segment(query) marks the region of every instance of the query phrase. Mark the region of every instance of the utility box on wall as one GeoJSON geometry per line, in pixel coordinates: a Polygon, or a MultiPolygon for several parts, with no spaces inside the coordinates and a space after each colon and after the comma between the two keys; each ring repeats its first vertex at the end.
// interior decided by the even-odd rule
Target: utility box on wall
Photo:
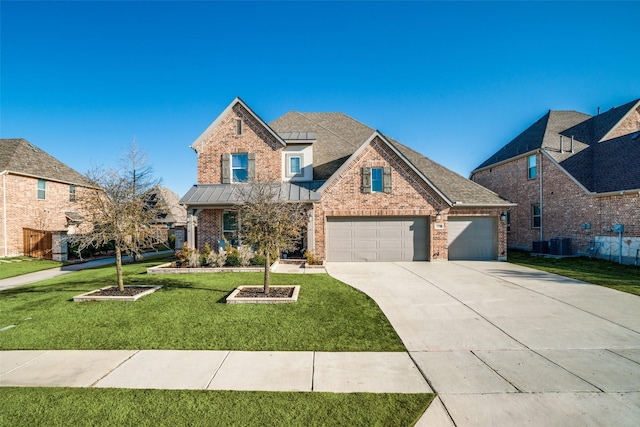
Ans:
{"type": "Polygon", "coordinates": [[[624,225],[622,224],[614,224],[613,227],[613,232],[618,233],[623,233],[624,231],[624,225]]]}

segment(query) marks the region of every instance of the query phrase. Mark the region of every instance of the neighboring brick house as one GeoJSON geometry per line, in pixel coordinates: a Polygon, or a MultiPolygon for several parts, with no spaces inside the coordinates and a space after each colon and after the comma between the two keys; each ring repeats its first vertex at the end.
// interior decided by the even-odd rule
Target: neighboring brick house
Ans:
{"type": "MultiPolygon", "coordinates": [[[[196,247],[202,248],[207,241],[215,249],[222,235],[231,236],[236,226],[233,210],[237,197],[234,187],[255,181],[281,184],[280,198],[308,204],[309,226],[301,247],[328,261],[398,261],[464,259],[506,259],[506,221],[506,210],[513,205],[490,191],[443,167],[396,141],[341,113],[302,113],[291,111],[268,125],[240,99],[236,98],[191,146],[198,154],[198,182],[180,201],[187,206],[190,217],[197,214],[198,228],[196,247]]],[[[188,239],[194,239],[193,227],[188,227],[188,239]]]]}
{"type": "MultiPolygon", "coordinates": [[[[73,231],[82,221],[76,201],[80,196],[84,188],[91,185],[82,175],[24,139],[0,139],[0,256],[4,257],[24,254],[25,240],[42,238],[38,232],[58,232],[58,235],[73,231]],[[30,238],[26,238],[25,230],[34,230],[30,238]]],[[[38,251],[29,255],[51,258],[54,247],[39,247],[38,251]]],[[[37,247],[37,242],[33,242],[33,247],[37,247]]]]}
{"type": "Polygon", "coordinates": [[[550,111],[484,162],[471,175],[472,180],[494,191],[501,196],[518,204],[510,210],[508,240],[509,247],[540,251],[554,250],[546,242],[555,243],[555,252],[581,253],[624,262],[637,262],[640,249],[640,98],[606,112],[593,116],[573,111],[550,111]]]}

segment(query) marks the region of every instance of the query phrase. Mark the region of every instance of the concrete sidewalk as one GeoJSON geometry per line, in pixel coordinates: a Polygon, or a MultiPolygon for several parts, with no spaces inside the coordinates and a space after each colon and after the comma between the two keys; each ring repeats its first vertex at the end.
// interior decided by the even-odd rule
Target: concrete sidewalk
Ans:
{"type": "MultiPolygon", "coordinates": [[[[115,257],[110,257],[74,264],[54,268],[8,278],[0,280],[0,291],[13,288],[24,285],[38,282],[82,270],[100,267],[111,264],[115,264],[115,257]]],[[[149,253],[145,255],[161,255],[173,253],[173,250],[162,251],[149,253]]],[[[132,257],[124,256],[122,262],[129,262],[132,257]]]]}
{"type": "Polygon", "coordinates": [[[345,392],[400,393],[428,393],[432,390],[407,353],[399,352],[376,353],[370,352],[343,352],[339,353],[303,351],[297,352],[194,351],[168,350],[41,350],[0,352],[0,386],[71,387],[231,390],[345,392]]]}

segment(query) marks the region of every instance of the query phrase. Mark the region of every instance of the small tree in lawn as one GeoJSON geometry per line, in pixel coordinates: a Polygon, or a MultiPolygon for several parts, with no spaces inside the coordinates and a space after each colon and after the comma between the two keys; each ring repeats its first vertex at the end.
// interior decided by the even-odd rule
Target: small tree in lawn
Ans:
{"type": "Polygon", "coordinates": [[[85,191],[78,199],[86,221],[93,225],[93,229],[85,233],[69,236],[70,243],[78,245],[78,252],[90,246],[100,246],[112,242],[115,248],[117,280],[119,291],[124,292],[122,269],[122,253],[128,253],[135,257],[140,256],[143,249],[153,248],[162,238],[149,226],[157,221],[158,216],[166,212],[165,205],[154,197],[154,189],[160,182],[153,179],[153,169],[147,165],[144,153],[138,150],[134,141],[131,145],[130,150],[120,161],[117,168],[106,169],[99,167],[91,169],[86,175],[96,188],[85,191]]]}
{"type": "Polygon", "coordinates": [[[240,203],[238,207],[238,236],[243,243],[254,248],[258,254],[263,255],[265,259],[264,270],[264,281],[263,290],[265,294],[269,293],[270,280],[269,269],[273,255],[277,256],[282,251],[295,249],[302,237],[302,233],[308,222],[306,211],[301,203],[287,201],[280,198],[281,184],[254,183],[240,186],[236,189],[240,203]]]}

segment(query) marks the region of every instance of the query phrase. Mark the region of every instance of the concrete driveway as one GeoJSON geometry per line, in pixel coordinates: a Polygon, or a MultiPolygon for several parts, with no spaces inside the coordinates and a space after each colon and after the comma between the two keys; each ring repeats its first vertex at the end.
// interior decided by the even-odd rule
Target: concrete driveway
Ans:
{"type": "Polygon", "coordinates": [[[410,355],[440,399],[425,414],[418,425],[501,426],[640,426],[640,297],[503,262],[448,262],[444,263],[328,263],[327,270],[332,276],[366,293],[376,301],[389,319],[409,351],[410,355]]]}

